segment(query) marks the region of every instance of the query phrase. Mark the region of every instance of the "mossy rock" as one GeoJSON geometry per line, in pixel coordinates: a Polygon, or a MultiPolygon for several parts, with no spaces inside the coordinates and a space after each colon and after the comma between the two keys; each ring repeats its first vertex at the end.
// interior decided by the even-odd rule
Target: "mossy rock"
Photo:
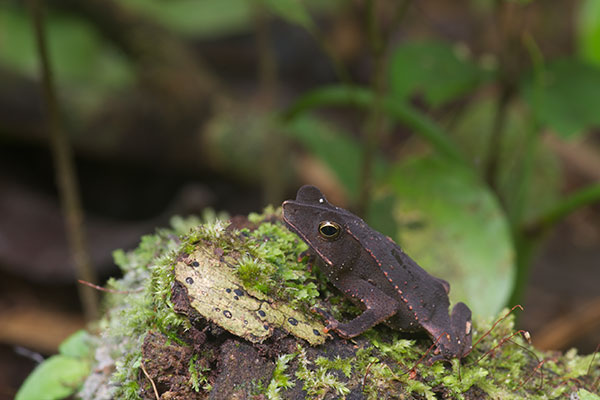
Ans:
{"type": "MultiPolygon", "coordinates": [[[[123,270],[124,278],[110,281],[109,287],[119,292],[107,294],[106,315],[98,325],[100,332],[96,337],[94,364],[78,396],[85,399],[263,399],[509,399],[516,398],[548,399],[580,395],[582,399],[597,386],[600,375],[600,357],[578,356],[574,350],[563,355],[539,352],[518,335],[500,345],[503,340],[514,333],[512,315],[502,320],[462,362],[425,364],[421,360],[433,343],[425,336],[407,336],[380,325],[351,341],[323,333],[323,322],[309,310],[315,304],[328,308],[337,318],[348,319],[358,311],[331,288],[316,268],[298,260],[307,247],[281,224],[279,210],[267,209],[264,214],[228,221],[212,217],[202,223],[196,219],[174,219],[174,228],[144,237],[138,249],[128,253],[117,251],[114,258],[123,270]]],[[[497,318],[479,319],[474,319],[474,341],[486,333],[497,318]]]]}

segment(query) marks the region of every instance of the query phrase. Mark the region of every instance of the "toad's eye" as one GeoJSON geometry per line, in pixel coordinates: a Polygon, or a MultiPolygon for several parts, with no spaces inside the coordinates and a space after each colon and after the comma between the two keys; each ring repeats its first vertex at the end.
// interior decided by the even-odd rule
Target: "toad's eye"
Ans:
{"type": "Polygon", "coordinates": [[[330,221],[322,221],[319,225],[319,233],[322,238],[329,240],[335,240],[339,235],[341,231],[340,225],[334,222],[330,221]]]}

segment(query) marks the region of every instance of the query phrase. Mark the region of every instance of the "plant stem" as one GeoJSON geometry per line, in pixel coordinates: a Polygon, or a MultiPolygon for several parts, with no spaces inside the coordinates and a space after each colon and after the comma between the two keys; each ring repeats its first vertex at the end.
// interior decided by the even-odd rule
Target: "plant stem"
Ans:
{"type": "Polygon", "coordinates": [[[278,84],[277,67],[277,62],[275,54],[273,50],[271,39],[271,31],[267,13],[264,4],[260,1],[254,3],[254,15],[258,60],[258,75],[261,94],[268,102],[272,101],[272,96],[275,96],[278,84]]]}
{"type": "Polygon", "coordinates": [[[371,88],[374,98],[370,105],[369,113],[365,124],[363,136],[363,157],[361,171],[360,186],[356,210],[359,215],[365,215],[369,205],[373,182],[373,167],[377,146],[381,139],[385,123],[385,115],[383,105],[385,97],[385,47],[376,16],[376,11],[375,0],[367,0],[367,24],[369,35],[369,40],[374,66],[372,73],[371,84],[371,88]]]}
{"type": "Polygon", "coordinates": [[[502,84],[501,92],[498,101],[494,117],[490,140],[489,140],[484,178],[488,185],[494,192],[498,192],[497,173],[499,159],[501,152],[501,142],[504,130],[507,114],[507,107],[512,96],[512,90],[508,84],[502,84]]]}
{"type": "Polygon", "coordinates": [[[569,195],[562,200],[532,223],[525,226],[517,232],[513,232],[517,258],[516,263],[516,276],[515,283],[510,300],[509,305],[513,305],[522,301],[523,296],[529,276],[530,268],[535,251],[542,239],[550,230],[553,226],[569,214],[583,206],[589,205],[600,201],[600,183],[596,183],[569,195]]]}
{"type": "MultiPolygon", "coordinates": [[[[254,17],[257,49],[258,55],[259,98],[261,111],[266,117],[266,110],[272,109],[278,95],[278,72],[277,59],[272,45],[270,24],[264,3],[260,0],[254,3],[254,17]]],[[[286,183],[286,175],[282,173],[280,166],[285,164],[286,144],[285,139],[271,123],[266,128],[265,135],[268,141],[268,156],[262,157],[260,164],[263,180],[263,200],[265,204],[276,204],[281,202],[283,197],[286,183]]]]}
{"type": "Polygon", "coordinates": [[[596,202],[600,202],[600,183],[595,183],[568,195],[539,217],[533,222],[527,225],[525,230],[530,234],[538,235],[550,229],[550,228],[572,212],[584,206],[592,204],[596,202]]]}
{"type": "Polygon", "coordinates": [[[530,267],[536,250],[539,243],[539,240],[529,237],[522,232],[513,232],[513,240],[515,248],[515,274],[514,283],[511,294],[508,301],[507,306],[511,307],[522,302],[527,283],[529,279],[530,267]]]}
{"type": "MultiPolygon", "coordinates": [[[[508,213],[516,255],[516,277],[509,305],[518,303],[522,300],[529,274],[534,253],[544,232],[540,231],[533,235],[527,234],[523,216],[527,191],[530,187],[530,182],[539,138],[540,126],[539,122],[533,116],[526,137],[523,165],[515,186],[515,195],[512,199],[512,204],[507,206],[508,213]]],[[[523,38],[524,44],[527,48],[532,61],[534,76],[533,100],[537,105],[541,101],[543,77],[543,60],[541,52],[532,36],[526,32],[523,38]]]]}
{"type": "MultiPolygon", "coordinates": [[[[442,156],[466,166],[469,165],[456,145],[436,123],[426,115],[408,104],[387,98],[383,102],[385,113],[392,118],[402,123],[421,136],[442,156]]],[[[323,106],[352,106],[365,109],[371,107],[375,97],[371,91],[362,87],[345,85],[332,85],[313,90],[300,97],[284,114],[285,119],[290,120],[306,110],[323,106]]]]}
{"type": "MultiPolygon", "coordinates": [[[[59,190],[59,196],[65,220],[66,232],[71,254],[75,265],[77,278],[93,283],[97,281],[95,275],[87,248],[87,243],[83,223],[83,216],[71,147],[61,122],[59,107],[50,63],[47,48],[43,13],[41,0],[29,0],[41,70],[44,100],[46,108],[48,128],[55,169],[56,183],[59,190]]],[[[98,316],[98,303],[97,292],[89,286],[77,285],[86,320],[95,320],[98,316]]]]}

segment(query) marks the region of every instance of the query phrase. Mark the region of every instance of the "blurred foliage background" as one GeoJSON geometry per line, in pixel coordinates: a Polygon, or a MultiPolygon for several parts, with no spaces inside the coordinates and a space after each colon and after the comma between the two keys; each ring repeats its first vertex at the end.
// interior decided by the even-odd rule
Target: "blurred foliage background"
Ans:
{"type": "Polygon", "coordinates": [[[504,305],[524,304],[520,325],[534,332],[533,341],[546,348],[578,347],[593,352],[600,327],[600,1],[461,0],[457,1],[307,0],[57,0],[53,2],[1,0],[0,9],[0,263],[2,278],[0,356],[9,365],[21,363],[23,372],[2,374],[0,395],[11,392],[32,361],[14,352],[15,345],[50,354],[65,336],[83,323],[76,297],[75,276],[65,232],[49,142],[49,131],[31,8],[40,5],[62,126],[72,148],[92,263],[102,279],[114,273],[111,250],[134,245],[142,234],[167,223],[170,215],[200,213],[206,207],[241,215],[292,197],[301,183],[317,184],[334,204],[351,209],[402,245],[423,267],[451,282],[451,300],[466,301],[478,316],[494,316],[504,305]]]}

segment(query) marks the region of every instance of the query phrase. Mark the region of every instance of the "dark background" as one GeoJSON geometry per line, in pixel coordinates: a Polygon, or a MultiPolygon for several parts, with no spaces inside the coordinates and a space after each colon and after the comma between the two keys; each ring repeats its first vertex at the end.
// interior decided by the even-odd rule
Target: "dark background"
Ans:
{"type": "MultiPolygon", "coordinates": [[[[333,202],[361,213],[373,225],[394,235],[399,224],[388,204],[402,198],[391,183],[392,200],[383,200],[376,194],[390,189],[390,183],[374,178],[360,179],[369,153],[391,170],[407,158],[436,153],[436,147],[408,124],[377,112],[377,108],[317,107],[316,117],[335,126],[336,139],[325,140],[315,131],[284,134],[286,113],[305,92],[348,81],[379,94],[387,91],[442,127],[480,178],[482,190],[494,197],[514,236],[500,239],[519,254],[519,246],[532,245],[531,260],[511,268],[525,268],[518,297],[525,310],[518,317],[518,326],[529,331],[539,348],[563,350],[574,347],[584,354],[595,351],[600,335],[600,195],[593,195],[546,225],[536,225],[536,216],[582,188],[598,188],[600,174],[600,8],[595,1],[373,1],[300,2],[306,15],[285,2],[238,0],[183,1],[139,0],[86,1],[60,0],[41,4],[60,111],[60,129],[69,135],[91,258],[101,283],[119,273],[110,256],[113,249],[135,247],[142,235],[167,224],[172,215],[202,214],[206,207],[233,215],[246,214],[293,197],[300,184],[317,184],[333,202]],[[526,163],[511,166],[513,179],[486,176],[494,154],[501,154],[503,131],[515,131],[519,139],[497,158],[498,177],[509,160],[535,158],[534,173],[523,185],[526,199],[514,195],[526,163]],[[445,44],[440,56],[421,43],[430,39],[445,44]],[[541,101],[532,100],[530,87],[541,77],[541,101]],[[511,217],[518,202],[528,202],[522,220],[511,217]],[[393,63],[400,49],[413,45],[418,49],[393,63]],[[402,94],[398,86],[403,76],[411,86],[402,94]],[[493,113],[481,111],[476,105],[490,103],[493,113]],[[423,60],[422,54],[432,55],[433,68],[423,60]],[[513,127],[513,110],[522,119],[513,127]],[[480,136],[461,135],[479,128],[480,136]],[[384,217],[368,210],[385,210],[384,217]],[[379,132],[371,142],[368,131],[379,132]]],[[[52,354],[66,336],[85,325],[72,260],[67,242],[44,98],[30,10],[35,2],[0,1],[0,398],[10,398],[40,358],[52,354]]]]}

